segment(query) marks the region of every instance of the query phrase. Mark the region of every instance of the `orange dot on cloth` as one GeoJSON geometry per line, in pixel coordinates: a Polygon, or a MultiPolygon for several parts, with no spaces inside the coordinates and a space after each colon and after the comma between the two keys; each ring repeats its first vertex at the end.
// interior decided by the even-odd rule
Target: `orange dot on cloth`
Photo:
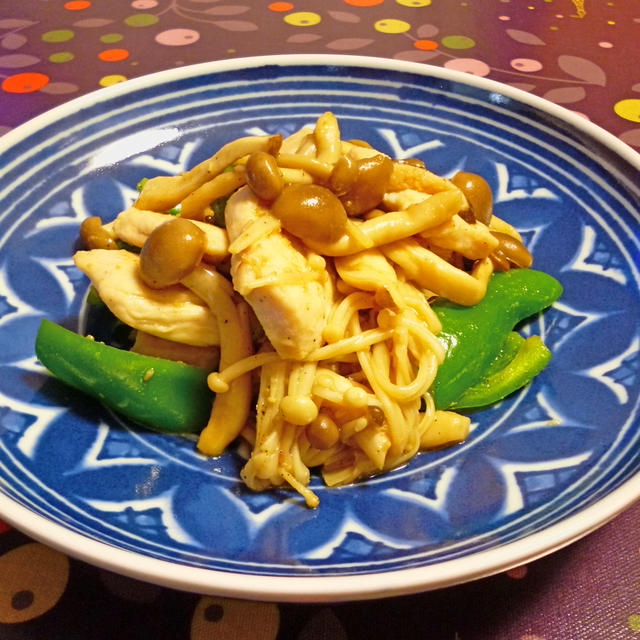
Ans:
{"type": "Polygon", "coordinates": [[[70,0],[64,4],[64,8],[68,10],[80,10],[88,8],[91,4],[91,2],[87,0],[70,0]]]}
{"type": "Polygon", "coordinates": [[[374,6],[382,3],[385,0],[342,0],[347,4],[354,6],[362,6],[360,7],[369,6],[374,6]]]}
{"type": "Polygon", "coordinates": [[[8,76],[2,82],[1,89],[9,93],[27,93],[39,90],[49,82],[50,78],[46,74],[35,72],[24,72],[8,76]]]}
{"type": "Polygon", "coordinates": [[[287,2],[272,2],[266,7],[270,10],[280,12],[284,11],[288,11],[294,8],[294,4],[287,2]]]}
{"type": "Polygon", "coordinates": [[[432,50],[438,48],[438,43],[432,40],[424,39],[414,41],[413,46],[418,49],[423,50],[432,50]]]}
{"type": "Polygon", "coordinates": [[[99,59],[110,62],[123,60],[127,58],[130,54],[129,50],[123,49],[114,48],[101,51],[98,55],[99,59]]]}

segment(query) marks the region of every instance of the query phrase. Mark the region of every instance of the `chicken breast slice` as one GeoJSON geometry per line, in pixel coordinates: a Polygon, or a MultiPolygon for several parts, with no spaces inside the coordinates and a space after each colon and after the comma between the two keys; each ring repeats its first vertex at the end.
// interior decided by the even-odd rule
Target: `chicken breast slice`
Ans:
{"type": "Polygon", "coordinates": [[[249,303],[274,348],[282,358],[303,360],[314,350],[322,345],[322,334],[331,300],[330,282],[322,259],[316,255],[310,260],[310,254],[287,235],[280,231],[278,222],[253,194],[248,187],[243,187],[229,199],[225,212],[226,223],[232,250],[234,241],[242,234],[250,233],[251,227],[264,230],[263,235],[258,234],[248,245],[231,256],[231,271],[234,287],[249,303]]]}
{"type": "Polygon", "coordinates": [[[126,250],[113,250],[95,249],[88,251],[78,251],[74,256],[75,265],[88,276],[102,300],[116,317],[129,326],[161,338],[197,346],[219,345],[219,335],[215,318],[204,301],[185,287],[179,284],[161,289],[153,289],[144,284],[139,275],[139,256],[126,250]]]}

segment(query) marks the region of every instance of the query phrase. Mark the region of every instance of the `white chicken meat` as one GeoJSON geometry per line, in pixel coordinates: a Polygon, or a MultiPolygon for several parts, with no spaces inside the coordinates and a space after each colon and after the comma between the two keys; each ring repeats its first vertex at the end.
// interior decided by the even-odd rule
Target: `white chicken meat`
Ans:
{"type": "Polygon", "coordinates": [[[232,251],[231,262],[231,271],[234,287],[250,304],[273,347],[282,358],[303,360],[314,350],[322,345],[322,332],[326,323],[326,316],[331,300],[331,290],[328,276],[321,257],[310,253],[290,236],[280,231],[279,224],[266,207],[262,205],[248,187],[243,187],[230,198],[225,209],[226,225],[232,251]],[[234,254],[233,243],[242,234],[251,233],[251,225],[265,230],[234,254]]]}
{"type": "Polygon", "coordinates": [[[161,338],[197,346],[219,345],[219,335],[215,317],[202,299],[180,284],[160,289],[153,289],[144,284],[139,274],[139,256],[126,250],[93,249],[89,251],[78,251],[74,256],[75,265],[88,276],[102,300],[116,317],[129,326],[161,338]]]}

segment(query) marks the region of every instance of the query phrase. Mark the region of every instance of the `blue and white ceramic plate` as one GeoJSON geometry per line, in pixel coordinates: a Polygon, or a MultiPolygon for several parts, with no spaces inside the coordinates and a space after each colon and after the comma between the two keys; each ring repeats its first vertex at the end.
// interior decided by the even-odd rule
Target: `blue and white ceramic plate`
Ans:
{"type": "Polygon", "coordinates": [[[580,117],[522,92],[483,79],[423,65],[354,57],[286,56],[206,64],[159,73],[105,89],[56,109],[5,135],[0,144],[0,516],[33,536],[94,564],[173,587],[232,596],[281,600],[340,600],[406,593],[457,583],[503,570],[559,548],[607,521],[640,495],[639,347],[640,343],[640,160],[628,147],[580,117]],[[485,175],[495,194],[495,212],[521,229],[538,268],[556,276],[564,285],[564,295],[549,311],[522,328],[525,333],[540,333],[555,355],[550,365],[529,387],[488,410],[475,414],[469,439],[455,448],[421,454],[400,470],[349,487],[328,489],[315,476],[312,483],[321,505],[311,511],[290,492],[250,493],[237,478],[241,460],[233,451],[213,460],[198,455],[190,439],[156,434],[122,422],[98,404],[50,379],[34,357],[34,334],[42,316],[81,332],[88,282],[71,261],[81,219],[92,214],[109,221],[135,198],[135,185],[141,177],[182,172],[231,139],[253,133],[292,132],[327,110],[337,113],[344,138],[362,138],[396,158],[419,157],[435,172],[448,176],[461,168],[485,175]]]}

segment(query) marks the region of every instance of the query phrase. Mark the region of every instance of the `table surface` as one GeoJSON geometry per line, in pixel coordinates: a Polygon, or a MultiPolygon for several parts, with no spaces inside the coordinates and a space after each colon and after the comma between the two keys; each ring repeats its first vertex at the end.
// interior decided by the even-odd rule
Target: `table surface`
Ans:
{"type": "MultiPolygon", "coordinates": [[[[576,111],[633,147],[640,148],[640,67],[634,63],[640,53],[640,0],[295,0],[291,2],[262,0],[25,0],[0,3],[0,135],[42,112],[89,91],[147,73],[204,61],[280,53],[336,53],[378,56],[438,65],[488,77],[529,91],[576,111]]],[[[245,602],[178,592],[109,573],[53,551],[0,522],[0,639],[90,638],[219,639],[237,638],[313,640],[317,639],[416,638],[435,640],[613,640],[640,638],[640,504],[635,505],[599,530],[552,555],[503,574],[462,585],[418,595],[347,604],[284,604],[245,602]]]]}

